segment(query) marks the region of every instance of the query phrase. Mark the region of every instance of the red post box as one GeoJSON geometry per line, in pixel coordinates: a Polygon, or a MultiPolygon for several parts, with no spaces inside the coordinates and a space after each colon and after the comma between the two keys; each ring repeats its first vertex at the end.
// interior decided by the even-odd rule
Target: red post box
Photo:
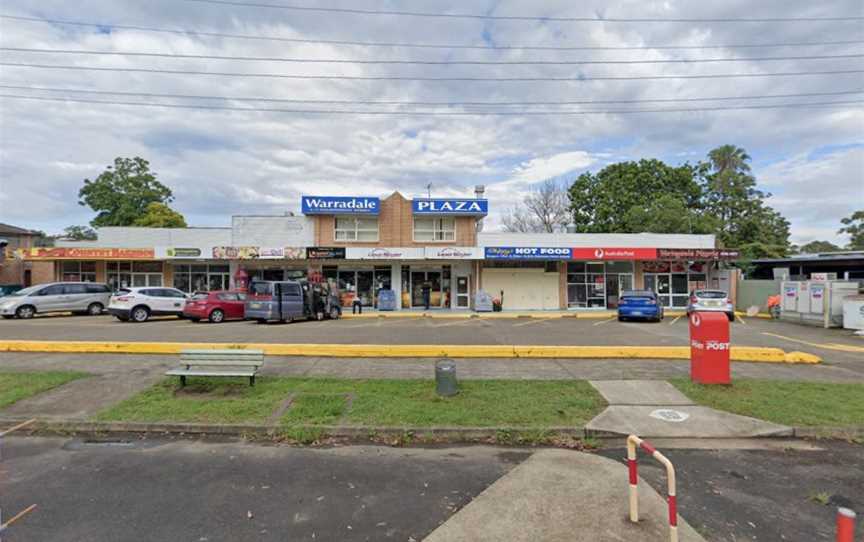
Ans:
{"type": "Polygon", "coordinates": [[[690,315],[689,322],[691,353],[691,381],[703,384],[730,384],[730,343],[729,322],[725,313],[719,312],[695,312],[690,315]]]}

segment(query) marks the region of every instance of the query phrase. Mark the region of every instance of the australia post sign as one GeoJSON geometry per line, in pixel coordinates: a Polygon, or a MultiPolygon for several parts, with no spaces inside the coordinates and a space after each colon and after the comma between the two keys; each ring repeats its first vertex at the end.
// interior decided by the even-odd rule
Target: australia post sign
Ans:
{"type": "Polygon", "coordinates": [[[482,199],[416,199],[412,200],[412,214],[443,215],[455,215],[484,216],[488,214],[488,200],[482,199]]]}
{"type": "Polygon", "coordinates": [[[319,214],[331,215],[336,214],[364,214],[375,215],[379,214],[380,204],[379,198],[375,197],[360,197],[320,196],[304,196],[301,196],[301,211],[304,215],[319,214]]]}

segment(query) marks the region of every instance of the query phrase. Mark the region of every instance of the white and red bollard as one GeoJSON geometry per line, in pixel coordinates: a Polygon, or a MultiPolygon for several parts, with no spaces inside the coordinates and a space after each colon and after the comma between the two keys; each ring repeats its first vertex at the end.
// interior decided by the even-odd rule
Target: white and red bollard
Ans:
{"type": "Polygon", "coordinates": [[[635,523],[639,522],[638,501],[638,476],[637,447],[648,453],[666,467],[667,475],[667,495],[670,542],[678,542],[677,519],[676,482],[674,466],[665,456],[654,448],[651,444],[635,435],[630,435],[627,439],[627,455],[629,475],[629,503],[630,521],[635,523]]]}
{"type": "Polygon", "coordinates": [[[854,534],[856,518],[856,513],[850,509],[840,507],[837,511],[837,531],[836,542],[854,542],[854,534]]]}

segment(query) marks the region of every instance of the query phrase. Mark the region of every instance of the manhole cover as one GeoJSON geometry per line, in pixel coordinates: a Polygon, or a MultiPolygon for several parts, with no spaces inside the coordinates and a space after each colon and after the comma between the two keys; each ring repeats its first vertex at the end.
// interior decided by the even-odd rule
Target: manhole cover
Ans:
{"type": "Polygon", "coordinates": [[[651,412],[649,416],[668,422],[679,423],[684,421],[690,417],[688,413],[670,409],[659,409],[651,412]]]}

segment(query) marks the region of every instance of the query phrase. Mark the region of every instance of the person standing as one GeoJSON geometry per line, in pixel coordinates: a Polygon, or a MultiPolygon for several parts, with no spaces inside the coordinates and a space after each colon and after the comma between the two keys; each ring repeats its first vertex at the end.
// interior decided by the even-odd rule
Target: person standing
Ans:
{"type": "Polygon", "coordinates": [[[431,301],[431,284],[427,281],[423,283],[421,289],[422,297],[425,310],[429,310],[431,301]]]}

